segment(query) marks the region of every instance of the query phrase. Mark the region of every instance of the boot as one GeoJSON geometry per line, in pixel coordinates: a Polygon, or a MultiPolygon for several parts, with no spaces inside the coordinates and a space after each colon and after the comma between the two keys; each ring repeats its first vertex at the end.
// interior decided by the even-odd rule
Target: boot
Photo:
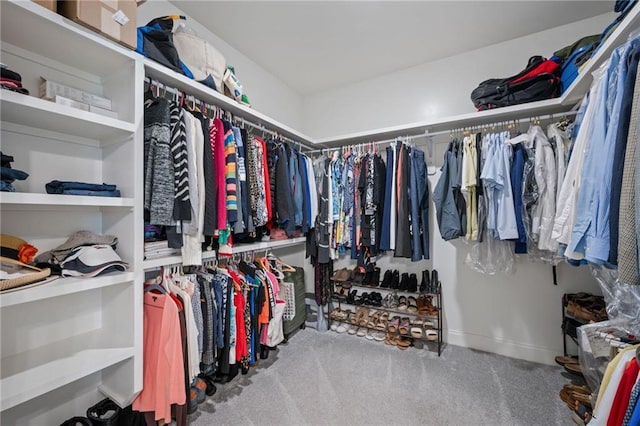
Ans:
{"type": "Polygon", "coordinates": [[[366,271],[364,277],[362,281],[362,284],[365,286],[370,286],[372,281],[372,276],[373,272],[369,271],[366,271]]]}
{"type": "Polygon", "coordinates": [[[400,277],[399,271],[395,270],[393,272],[391,284],[391,288],[396,290],[399,289],[400,277]]]}
{"type": "Polygon", "coordinates": [[[380,285],[380,276],[381,270],[379,267],[375,267],[372,273],[372,277],[371,280],[370,285],[377,287],[380,285]]]}
{"type": "Polygon", "coordinates": [[[430,272],[427,268],[427,270],[422,271],[422,280],[420,286],[420,293],[427,293],[429,292],[431,288],[430,272]]]}
{"type": "Polygon", "coordinates": [[[390,288],[391,286],[392,276],[392,272],[391,270],[387,270],[384,275],[383,278],[383,279],[380,285],[381,288],[390,288]]]}
{"type": "Polygon", "coordinates": [[[437,270],[433,269],[435,270],[432,270],[431,281],[431,288],[430,293],[437,294],[439,290],[439,279],[437,270]]]}
{"type": "Polygon", "coordinates": [[[408,291],[411,292],[417,292],[418,288],[418,283],[416,274],[413,274],[413,273],[409,275],[409,284],[408,291]]]}
{"type": "Polygon", "coordinates": [[[408,273],[402,273],[401,278],[401,279],[398,290],[399,289],[401,291],[407,291],[409,286],[409,277],[408,273]]]}

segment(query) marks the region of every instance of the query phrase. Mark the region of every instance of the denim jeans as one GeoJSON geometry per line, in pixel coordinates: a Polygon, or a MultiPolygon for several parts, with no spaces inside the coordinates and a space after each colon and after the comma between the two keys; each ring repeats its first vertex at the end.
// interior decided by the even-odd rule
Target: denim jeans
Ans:
{"type": "Polygon", "coordinates": [[[72,189],[64,190],[60,194],[73,195],[90,196],[113,197],[120,197],[121,195],[120,190],[108,191],[94,191],[90,190],[72,189]]]}
{"type": "Polygon", "coordinates": [[[429,219],[428,215],[429,203],[429,196],[427,174],[426,166],[424,158],[424,152],[414,148],[410,150],[410,160],[411,164],[410,173],[410,191],[411,219],[412,227],[411,231],[412,237],[412,261],[418,261],[422,259],[429,259],[429,219]]]}
{"type": "Polygon", "coordinates": [[[0,178],[4,181],[10,183],[16,180],[24,180],[28,178],[29,174],[23,171],[6,167],[0,167],[0,178]]]}
{"type": "Polygon", "coordinates": [[[92,184],[92,183],[61,181],[53,180],[45,185],[47,193],[52,194],[60,194],[67,190],[75,190],[98,191],[116,191],[116,185],[104,184],[92,184]]]}
{"type": "Polygon", "coordinates": [[[15,192],[15,189],[11,183],[7,181],[2,180],[1,182],[0,180],[0,191],[5,192],[15,192]]]}

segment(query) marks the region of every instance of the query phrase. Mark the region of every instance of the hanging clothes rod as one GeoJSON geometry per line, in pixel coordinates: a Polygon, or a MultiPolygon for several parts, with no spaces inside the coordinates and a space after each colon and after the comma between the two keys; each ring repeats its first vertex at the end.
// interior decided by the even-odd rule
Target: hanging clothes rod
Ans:
{"type": "MultiPolygon", "coordinates": [[[[301,150],[300,147],[303,147],[307,150],[311,150],[312,147],[291,138],[285,136],[273,130],[269,129],[260,123],[255,123],[242,117],[235,115],[232,119],[238,121],[245,125],[269,134],[275,138],[298,145],[298,149],[301,150]]],[[[166,93],[170,93],[176,96],[183,96],[190,101],[202,105],[208,105],[211,109],[218,108],[224,111],[224,109],[201,100],[192,95],[188,95],[178,89],[169,86],[157,80],[145,77],[144,82],[148,84],[157,86],[166,93]]]]}
{"type": "Polygon", "coordinates": [[[412,140],[422,138],[427,136],[426,132],[425,134],[414,135],[400,136],[391,139],[387,139],[378,141],[354,144],[346,144],[346,145],[328,148],[317,149],[315,150],[307,151],[307,153],[329,152],[332,151],[339,150],[344,147],[363,147],[365,148],[377,145],[394,142],[409,142],[412,140]]]}
{"type": "Polygon", "coordinates": [[[479,125],[467,126],[434,132],[429,132],[428,129],[422,134],[395,137],[395,138],[356,144],[347,144],[331,148],[326,148],[307,151],[309,153],[329,152],[333,150],[338,150],[343,147],[347,146],[358,147],[365,147],[399,141],[408,142],[415,139],[426,138],[442,135],[452,135],[456,133],[460,133],[466,131],[489,129],[496,126],[506,126],[517,125],[521,123],[536,123],[557,118],[575,115],[577,114],[577,110],[573,110],[562,113],[559,113],[528,117],[528,118],[510,120],[488,123],[479,125]]]}

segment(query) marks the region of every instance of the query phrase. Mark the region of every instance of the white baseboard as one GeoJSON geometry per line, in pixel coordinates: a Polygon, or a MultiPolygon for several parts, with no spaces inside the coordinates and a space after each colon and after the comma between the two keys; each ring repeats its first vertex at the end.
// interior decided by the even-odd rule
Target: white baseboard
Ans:
{"type": "Polygon", "coordinates": [[[474,334],[467,333],[455,330],[445,330],[445,341],[450,344],[489,352],[509,357],[534,362],[550,365],[555,365],[554,357],[562,353],[556,350],[497,338],[474,334]]]}

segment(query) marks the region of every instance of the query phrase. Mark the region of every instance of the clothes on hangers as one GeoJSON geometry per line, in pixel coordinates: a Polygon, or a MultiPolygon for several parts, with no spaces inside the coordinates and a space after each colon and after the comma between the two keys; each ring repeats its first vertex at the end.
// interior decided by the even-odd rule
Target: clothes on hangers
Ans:
{"type": "MultiPolygon", "coordinates": [[[[429,193],[424,152],[406,143],[395,141],[386,151],[386,162],[373,148],[367,152],[357,148],[349,147],[334,151],[330,158],[321,155],[313,163],[318,193],[318,212],[320,219],[316,226],[316,232],[309,245],[316,246],[307,253],[316,260],[314,264],[325,264],[349,252],[352,259],[357,259],[359,267],[372,271],[379,254],[393,250],[394,256],[411,258],[414,262],[429,257],[429,234],[428,223],[429,193]]],[[[319,278],[318,286],[323,289],[323,280],[319,278]]],[[[318,299],[323,300],[322,294],[317,294],[318,299]]]]}
{"type": "Polygon", "coordinates": [[[145,182],[144,201],[146,226],[160,226],[161,232],[154,234],[166,235],[169,249],[181,250],[185,265],[201,265],[202,250],[218,249],[224,253],[230,253],[233,242],[251,242],[263,239],[268,233],[274,239],[281,239],[283,232],[289,238],[303,234],[314,228],[318,209],[317,191],[312,183],[313,169],[310,159],[298,150],[276,138],[265,140],[233,125],[232,120],[222,119],[220,111],[215,109],[216,117],[211,119],[204,103],[202,110],[160,97],[149,91],[145,94],[145,115],[144,164],[145,182]]]}

